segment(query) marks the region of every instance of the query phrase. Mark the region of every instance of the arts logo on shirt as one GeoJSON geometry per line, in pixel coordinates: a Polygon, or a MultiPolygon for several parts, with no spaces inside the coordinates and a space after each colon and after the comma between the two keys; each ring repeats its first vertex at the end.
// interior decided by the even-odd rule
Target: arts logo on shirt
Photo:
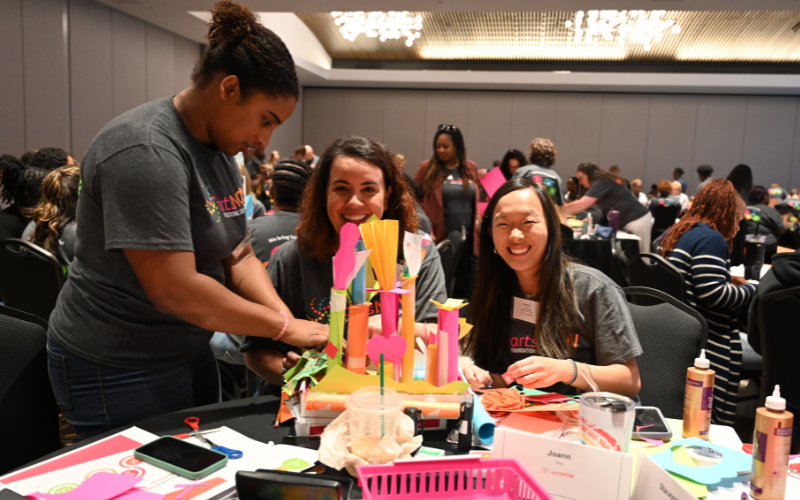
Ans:
{"type": "Polygon", "coordinates": [[[519,354],[536,355],[536,339],[530,335],[526,335],[524,336],[513,336],[510,340],[510,349],[512,353],[519,354]]]}
{"type": "Polygon", "coordinates": [[[220,223],[221,217],[232,218],[246,213],[246,199],[243,191],[240,187],[234,194],[225,196],[218,199],[212,194],[209,186],[204,186],[206,201],[206,207],[209,213],[215,218],[215,222],[220,223]]]}

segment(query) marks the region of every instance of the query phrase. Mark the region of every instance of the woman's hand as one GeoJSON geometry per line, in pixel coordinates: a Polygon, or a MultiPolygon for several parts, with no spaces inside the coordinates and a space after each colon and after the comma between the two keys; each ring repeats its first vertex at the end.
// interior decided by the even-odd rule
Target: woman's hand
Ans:
{"type": "Polygon", "coordinates": [[[567,383],[572,379],[574,371],[572,363],[567,360],[560,360],[546,357],[536,356],[531,356],[511,365],[508,372],[515,378],[516,382],[527,388],[540,388],[549,387],[559,382],[567,383]]]}
{"type": "Polygon", "coordinates": [[[369,317],[368,321],[368,325],[367,338],[370,339],[375,336],[382,335],[381,315],[374,315],[369,317]]]}
{"type": "Polygon", "coordinates": [[[302,357],[299,354],[293,351],[290,351],[285,358],[282,359],[282,372],[284,373],[294,367],[302,357]]]}
{"type": "Polygon", "coordinates": [[[491,377],[490,373],[473,365],[463,367],[463,373],[467,382],[471,385],[471,389],[481,391],[487,389],[491,382],[491,377]]]}
{"type": "Polygon", "coordinates": [[[731,279],[732,284],[738,286],[738,285],[742,285],[747,283],[747,281],[744,277],[736,276],[732,276],[731,279]]]}
{"type": "Polygon", "coordinates": [[[287,344],[302,348],[315,349],[320,350],[328,343],[328,333],[329,329],[327,325],[322,325],[318,323],[304,320],[293,319],[289,319],[287,329],[281,340],[287,344]]]}

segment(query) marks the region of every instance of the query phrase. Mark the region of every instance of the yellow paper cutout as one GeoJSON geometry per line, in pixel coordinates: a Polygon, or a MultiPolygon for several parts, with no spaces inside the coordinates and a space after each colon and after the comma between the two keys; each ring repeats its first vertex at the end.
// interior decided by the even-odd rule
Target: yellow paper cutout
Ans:
{"type": "Polygon", "coordinates": [[[363,241],[367,249],[372,251],[370,255],[370,260],[374,269],[382,290],[391,290],[395,288],[395,278],[399,232],[399,222],[395,220],[376,220],[360,226],[363,241]]]}
{"type": "MultiPolygon", "coordinates": [[[[362,375],[354,373],[340,366],[336,366],[313,388],[317,392],[349,394],[363,387],[380,385],[380,375],[362,375]]],[[[434,386],[422,380],[417,380],[410,383],[402,383],[386,378],[384,385],[402,393],[418,395],[425,394],[443,395],[462,394],[469,388],[469,384],[459,381],[455,381],[441,387],[434,386]]]]}
{"type": "MultiPolygon", "coordinates": [[[[643,452],[649,455],[653,455],[669,448],[670,444],[668,443],[662,446],[649,446],[647,443],[633,440],[631,444],[630,452],[634,457],[632,474],[635,478],[635,470],[638,459],[638,453],[643,452]]],[[[696,498],[705,498],[708,494],[708,489],[706,485],[689,480],[675,474],[669,473],[675,480],[696,498]]],[[[673,458],[678,464],[694,466],[695,464],[683,446],[678,449],[673,450],[673,458]]]]}
{"type": "Polygon", "coordinates": [[[470,332],[473,327],[474,326],[466,322],[466,318],[459,318],[460,329],[459,340],[463,338],[470,332]]]}
{"type": "Polygon", "coordinates": [[[438,308],[450,311],[462,308],[468,305],[463,299],[458,299],[448,298],[446,302],[443,304],[431,299],[430,302],[434,303],[438,308]]]}

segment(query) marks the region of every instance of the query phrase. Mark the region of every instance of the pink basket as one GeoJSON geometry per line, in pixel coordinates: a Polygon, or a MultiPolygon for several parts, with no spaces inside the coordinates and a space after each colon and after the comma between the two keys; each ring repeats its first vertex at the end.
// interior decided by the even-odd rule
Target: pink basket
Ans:
{"type": "Polygon", "coordinates": [[[476,457],[466,456],[462,457],[433,460],[410,460],[398,461],[390,465],[365,465],[357,468],[359,484],[362,488],[364,500],[389,499],[393,500],[452,499],[471,500],[483,499],[506,498],[512,500],[552,500],[552,498],[516,460],[511,458],[483,459],[476,457]]]}

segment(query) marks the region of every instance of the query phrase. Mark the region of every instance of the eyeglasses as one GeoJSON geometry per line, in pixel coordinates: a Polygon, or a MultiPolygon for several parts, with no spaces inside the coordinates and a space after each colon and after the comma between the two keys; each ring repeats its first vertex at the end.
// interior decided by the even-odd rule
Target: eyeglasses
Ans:
{"type": "Polygon", "coordinates": [[[452,125],[442,124],[438,127],[438,131],[453,132],[459,131],[458,127],[452,125]]]}

